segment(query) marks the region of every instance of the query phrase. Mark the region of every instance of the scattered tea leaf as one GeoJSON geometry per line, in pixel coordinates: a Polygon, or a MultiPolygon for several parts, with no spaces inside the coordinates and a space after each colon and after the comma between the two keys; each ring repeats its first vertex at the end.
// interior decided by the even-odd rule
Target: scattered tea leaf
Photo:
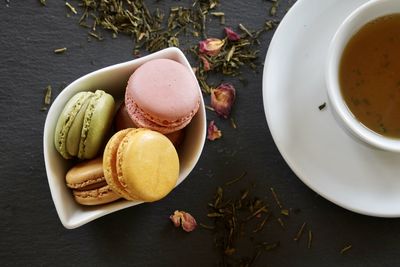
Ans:
{"type": "Polygon", "coordinates": [[[253,35],[243,24],[239,23],[239,28],[247,34],[248,36],[253,37],[253,35]]]}
{"type": "Polygon", "coordinates": [[[341,249],[340,254],[343,254],[349,251],[352,247],[351,243],[350,245],[346,245],[345,247],[341,249]]]}
{"type": "Polygon", "coordinates": [[[308,249],[310,249],[312,244],[313,234],[311,230],[309,230],[308,233],[308,246],[307,244],[308,249]]]}
{"type": "Polygon", "coordinates": [[[91,31],[88,33],[88,34],[93,37],[100,41],[104,39],[104,38],[99,35],[98,34],[91,31]]]}
{"type": "Polygon", "coordinates": [[[51,85],[48,85],[44,90],[43,106],[40,109],[40,111],[47,111],[48,108],[51,103],[52,88],[51,85]]]}
{"type": "Polygon", "coordinates": [[[232,128],[237,129],[237,125],[234,118],[232,117],[230,117],[230,120],[232,128]]]}
{"type": "Polygon", "coordinates": [[[67,49],[66,47],[62,47],[64,48],[59,48],[54,50],[54,53],[59,54],[63,53],[68,50],[67,49]]]}
{"type": "Polygon", "coordinates": [[[276,242],[270,243],[264,242],[262,243],[258,246],[264,249],[264,250],[269,251],[277,248],[278,246],[279,248],[280,242],[276,242]]]}
{"type": "Polygon", "coordinates": [[[306,225],[306,222],[304,222],[301,226],[299,230],[294,238],[294,241],[297,241],[295,242],[299,241],[299,240],[301,237],[303,233],[304,229],[306,225]]]}
{"type": "Polygon", "coordinates": [[[277,205],[281,210],[283,207],[274,189],[274,188],[271,187],[270,189],[274,199],[277,205]]]}
{"type": "Polygon", "coordinates": [[[264,205],[263,206],[254,211],[251,215],[244,219],[244,221],[248,221],[255,217],[264,212],[265,213],[269,212],[268,211],[267,207],[268,206],[264,205]]]}
{"type": "Polygon", "coordinates": [[[44,104],[46,105],[50,105],[51,101],[52,89],[51,85],[48,85],[45,90],[44,99],[44,104]]]}
{"type": "Polygon", "coordinates": [[[210,14],[216,17],[219,17],[220,19],[220,24],[223,25],[225,24],[225,13],[223,12],[211,12],[210,14]]]}
{"type": "Polygon", "coordinates": [[[260,224],[259,224],[257,228],[253,230],[253,233],[256,233],[262,231],[264,227],[270,216],[269,212],[260,224]]]}
{"type": "Polygon", "coordinates": [[[318,107],[320,109],[318,110],[322,110],[326,107],[326,103],[325,102],[318,107]]]}
{"type": "Polygon", "coordinates": [[[205,229],[210,230],[214,230],[215,228],[215,226],[211,226],[201,223],[199,223],[200,226],[205,229]]]}
{"type": "Polygon", "coordinates": [[[289,216],[290,214],[289,215],[289,210],[287,209],[282,209],[281,212],[281,214],[285,216],[289,216]]]}
{"type": "Polygon", "coordinates": [[[280,226],[284,229],[285,229],[285,225],[282,219],[281,218],[277,218],[277,220],[280,226]]]}
{"type": "Polygon", "coordinates": [[[279,0],[275,0],[277,1],[271,1],[273,2],[270,8],[270,16],[275,16],[277,13],[278,6],[279,4],[279,0]]]}
{"type": "Polygon", "coordinates": [[[209,213],[208,212],[207,217],[211,218],[220,217],[224,217],[224,214],[219,213],[215,212],[211,213],[209,213]]]}
{"type": "Polygon", "coordinates": [[[247,172],[243,172],[241,175],[236,178],[234,178],[234,179],[227,182],[224,184],[227,186],[231,185],[237,182],[242,179],[242,178],[246,176],[247,172]]]}
{"type": "Polygon", "coordinates": [[[71,3],[65,2],[65,4],[71,11],[72,12],[75,14],[77,14],[77,10],[70,4],[71,3]]]}
{"type": "Polygon", "coordinates": [[[205,105],[205,108],[208,110],[215,112],[214,108],[211,107],[207,105],[205,105]]]}

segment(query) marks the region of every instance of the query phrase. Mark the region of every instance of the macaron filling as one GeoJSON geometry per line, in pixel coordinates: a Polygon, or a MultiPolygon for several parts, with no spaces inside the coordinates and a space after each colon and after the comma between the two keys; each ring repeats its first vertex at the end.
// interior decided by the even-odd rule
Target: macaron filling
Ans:
{"type": "Polygon", "coordinates": [[[113,191],[107,183],[105,177],[103,169],[103,163],[102,158],[95,158],[97,159],[82,162],[76,165],[69,170],[66,175],[66,181],[67,187],[71,188],[75,199],[77,203],[84,205],[96,205],[108,203],[118,199],[120,196],[113,191]]]}
{"type": "Polygon", "coordinates": [[[66,148],[67,139],[68,133],[77,115],[85,101],[90,97],[92,93],[88,92],[81,92],[72,97],[67,103],[58,120],[55,132],[55,145],[58,152],[66,159],[70,159],[73,155],[69,154],[66,148]]]}
{"type": "Polygon", "coordinates": [[[181,129],[187,125],[198,110],[200,105],[200,101],[199,103],[198,101],[195,107],[190,113],[183,117],[177,118],[176,120],[172,120],[160,119],[143,110],[134,100],[127,91],[125,103],[134,110],[137,115],[148,121],[148,123],[153,123],[159,126],[166,127],[177,128],[181,129]]]}
{"type": "Polygon", "coordinates": [[[73,182],[68,183],[67,181],[67,186],[72,189],[85,190],[89,190],[106,185],[108,185],[107,184],[103,175],[99,177],[90,179],[81,182],[77,182],[71,183],[73,182]]]}
{"type": "Polygon", "coordinates": [[[81,137],[83,122],[87,108],[91,99],[93,95],[88,93],[89,97],[87,97],[79,110],[79,111],[73,120],[66,139],[66,151],[72,156],[77,156],[79,151],[79,145],[81,137]]]}
{"type": "Polygon", "coordinates": [[[90,190],[81,191],[77,190],[73,190],[73,194],[76,201],[81,204],[86,205],[98,205],[107,203],[112,202],[120,198],[108,185],[106,185],[99,188],[97,188],[90,190]]]}
{"type": "Polygon", "coordinates": [[[194,109],[191,114],[178,122],[172,123],[168,125],[164,124],[164,125],[156,123],[155,121],[150,120],[145,116],[143,112],[139,107],[134,101],[133,99],[126,95],[125,101],[126,105],[129,109],[128,113],[133,122],[139,127],[151,129],[159,132],[164,134],[168,134],[182,129],[187,126],[190,122],[192,117],[198,111],[194,109]]]}
{"type": "Polygon", "coordinates": [[[90,102],[86,110],[82,127],[81,137],[79,145],[79,149],[78,156],[80,158],[84,158],[85,149],[87,137],[90,129],[90,125],[93,114],[95,110],[96,103],[97,103],[104,93],[103,91],[96,90],[95,94],[90,100],[90,102]]]}

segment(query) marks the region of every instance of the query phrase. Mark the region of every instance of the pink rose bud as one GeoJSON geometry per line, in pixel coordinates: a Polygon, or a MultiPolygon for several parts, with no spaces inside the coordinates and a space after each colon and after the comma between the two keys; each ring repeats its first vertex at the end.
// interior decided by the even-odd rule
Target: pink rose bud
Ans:
{"type": "Polygon", "coordinates": [[[203,67],[204,71],[208,71],[212,68],[211,67],[210,63],[205,56],[201,55],[199,57],[201,60],[203,64],[203,67]]]}
{"type": "Polygon", "coordinates": [[[186,212],[182,212],[183,214],[183,219],[181,223],[183,231],[189,232],[193,231],[197,227],[197,223],[193,216],[190,214],[186,212]]]}
{"type": "Polygon", "coordinates": [[[232,84],[228,83],[223,83],[216,88],[211,90],[211,105],[214,109],[217,114],[227,119],[231,111],[231,109],[235,100],[235,89],[232,84]]]}
{"type": "Polygon", "coordinates": [[[215,38],[209,38],[205,40],[199,42],[199,52],[202,53],[206,54],[210,56],[214,56],[218,55],[221,49],[225,42],[226,41],[215,38]]]}
{"type": "Polygon", "coordinates": [[[232,41],[236,41],[240,39],[240,35],[233,31],[231,28],[226,27],[224,28],[227,38],[232,41]]]}
{"type": "Polygon", "coordinates": [[[208,126],[208,132],[207,139],[213,141],[222,137],[222,134],[220,130],[216,126],[214,121],[210,121],[209,125],[208,126]]]}
{"type": "Polygon", "coordinates": [[[193,231],[197,227],[197,223],[193,216],[186,212],[176,210],[173,215],[170,216],[171,221],[172,221],[176,228],[181,226],[184,231],[189,232],[193,231]]]}
{"type": "Polygon", "coordinates": [[[180,227],[181,223],[181,221],[180,217],[177,210],[176,212],[175,210],[174,215],[172,215],[171,214],[170,219],[173,223],[175,227],[180,227]]]}

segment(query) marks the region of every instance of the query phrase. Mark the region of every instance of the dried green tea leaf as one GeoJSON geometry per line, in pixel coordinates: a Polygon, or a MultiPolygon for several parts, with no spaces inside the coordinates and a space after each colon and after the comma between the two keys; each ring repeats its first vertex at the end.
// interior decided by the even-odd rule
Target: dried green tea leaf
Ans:
{"type": "Polygon", "coordinates": [[[306,222],[304,222],[301,226],[299,230],[294,238],[294,242],[295,240],[296,242],[299,241],[302,235],[306,225],[306,222]]]}
{"type": "Polygon", "coordinates": [[[243,172],[241,175],[236,178],[233,178],[235,179],[229,181],[225,183],[226,186],[231,185],[239,181],[244,177],[246,176],[247,172],[243,172]]]}
{"type": "Polygon", "coordinates": [[[70,4],[71,3],[65,2],[65,4],[71,11],[72,12],[75,14],[77,14],[77,10],[70,4]]]}
{"type": "Polygon", "coordinates": [[[52,88],[51,85],[48,85],[45,90],[44,97],[44,104],[46,105],[50,105],[51,101],[52,92],[52,88]]]}
{"type": "Polygon", "coordinates": [[[274,189],[274,188],[271,187],[270,189],[274,199],[279,208],[282,209],[283,207],[274,189]]]}
{"type": "Polygon", "coordinates": [[[64,48],[59,48],[54,50],[54,53],[59,54],[63,53],[68,50],[67,49],[66,47],[62,47],[64,48]]]}
{"type": "Polygon", "coordinates": [[[307,244],[308,249],[310,249],[312,244],[313,235],[311,230],[309,230],[308,233],[308,246],[307,244]]]}
{"type": "Polygon", "coordinates": [[[345,247],[341,249],[340,254],[343,254],[350,250],[352,247],[352,245],[346,245],[345,247]]]}

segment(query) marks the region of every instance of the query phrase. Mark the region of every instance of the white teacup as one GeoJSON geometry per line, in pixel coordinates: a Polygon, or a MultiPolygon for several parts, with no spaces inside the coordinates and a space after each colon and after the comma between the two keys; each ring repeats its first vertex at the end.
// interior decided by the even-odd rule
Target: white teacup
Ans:
{"type": "Polygon", "coordinates": [[[336,32],[330,44],[327,61],[326,72],[326,78],[329,101],[335,116],[342,125],[351,133],[360,140],[376,148],[389,151],[400,152],[400,139],[392,138],[381,135],[364,126],[361,122],[356,119],[346,104],[341,92],[339,81],[339,68],[342,55],[345,48],[352,37],[365,25],[369,22],[380,17],[396,13],[400,13],[400,0],[371,0],[358,8],[354,11],[345,19],[336,32]]]}

